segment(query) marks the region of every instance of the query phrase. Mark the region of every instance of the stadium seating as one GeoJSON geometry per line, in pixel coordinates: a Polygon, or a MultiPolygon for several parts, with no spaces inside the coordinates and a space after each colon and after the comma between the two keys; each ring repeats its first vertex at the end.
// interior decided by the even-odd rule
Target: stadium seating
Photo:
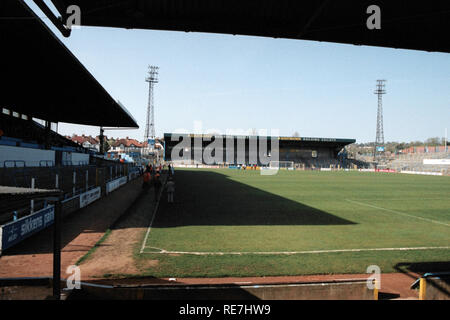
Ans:
{"type": "MultiPolygon", "coordinates": [[[[19,150],[42,149],[30,152],[23,152],[27,155],[43,153],[47,154],[50,150],[70,154],[73,158],[63,159],[56,164],[54,160],[42,159],[33,159],[33,166],[27,166],[28,160],[4,159],[0,165],[0,185],[7,186],[31,188],[34,179],[34,187],[40,189],[53,189],[57,188],[63,190],[65,199],[70,199],[96,186],[101,186],[104,195],[106,182],[110,181],[127,174],[133,168],[129,165],[96,157],[88,150],[53,131],[47,132],[44,126],[32,120],[25,120],[5,114],[0,114],[0,129],[2,133],[0,137],[0,146],[12,147],[19,150]],[[43,150],[46,143],[45,138],[48,134],[47,150],[43,150]],[[81,161],[78,159],[87,159],[81,161]]],[[[0,211],[0,225],[10,221],[15,218],[20,218],[31,213],[30,201],[24,201],[23,203],[19,203],[15,213],[10,211],[4,212],[0,211]]],[[[34,204],[34,211],[38,210],[44,206],[44,202],[37,200],[34,204]]]]}
{"type": "MultiPolygon", "coordinates": [[[[33,178],[35,188],[44,189],[55,189],[57,185],[64,193],[64,199],[69,199],[97,186],[101,186],[102,190],[102,194],[105,194],[105,183],[128,174],[135,168],[130,165],[101,159],[89,165],[73,166],[24,167],[12,167],[0,168],[0,185],[5,186],[9,186],[31,188],[33,178]]],[[[16,209],[18,218],[25,216],[30,214],[30,201],[23,201],[16,209]]],[[[0,212],[0,225],[12,220],[15,214],[10,211],[4,212],[0,212]]],[[[44,202],[36,202],[34,207],[35,211],[43,207],[44,202]]]]}
{"type": "MultiPolygon", "coordinates": [[[[47,133],[42,125],[32,120],[25,120],[12,116],[4,114],[0,114],[0,130],[4,133],[0,138],[0,144],[14,146],[43,149],[45,144],[45,137],[47,133]]],[[[51,130],[48,134],[50,138],[48,142],[52,148],[61,148],[60,150],[66,151],[87,152],[84,148],[71,141],[51,130]]]]}
{"type": "Polygon", "coordinates": [[[405,170],[406,171],[436,172],[442,172],[445,174],[450,174],[450,169],[448,166],[432,165],[427,165],[423,163],[424,159],[450,159],[450,153],[440,152],[442,153],[414,153],[401,155],[397,155],[394,159],[385,164],[390,168],[399,171],[405,170]]]}

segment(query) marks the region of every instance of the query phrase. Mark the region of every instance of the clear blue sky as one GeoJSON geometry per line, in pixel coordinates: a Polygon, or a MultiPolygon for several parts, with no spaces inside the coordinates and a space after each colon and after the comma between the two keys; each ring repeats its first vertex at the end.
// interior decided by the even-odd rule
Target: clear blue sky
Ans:
{"type": "MultiPolygon", "coordinates": [[[[373,93],[377,79],[387,79],[386,88],[387,94],[383,96],[385,141],[423,140],[435,136],[443,137],[445,128],[450,128],[450,54],[291,40],[214,34],[84,27],[79,30],[73,30],[70,38],[64,38],[45,20],[64,43],[114,98],[121,101],[139,123],[139,130],[105,132],[109,136],[127,136],[142,140],[144,135],[148,94],[148,85],[145,81],[148,65],[160,66],[160,81],[155,88],[155,119],[157,136],[182,128],[193,132],[195,121],[202,121],[204,129],[214,128],[224,132],[228,129],[279,129],[281,135],[291,136],[296,130],[301,136],[320,137],[355,138],[359,143],[375,140],[376,126],[377,96],[373,93]]],[[[98,128],[59,124],[60,134],[98,134],[98,128]]]]}

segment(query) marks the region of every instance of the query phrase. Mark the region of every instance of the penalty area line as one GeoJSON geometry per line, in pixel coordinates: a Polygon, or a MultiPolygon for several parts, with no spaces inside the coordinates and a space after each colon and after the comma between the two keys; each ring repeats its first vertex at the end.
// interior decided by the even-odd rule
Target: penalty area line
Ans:
{"type": "Polygon", "coordinates": [[[292,251],[270,252],[203,252],[181,251],[170,251],[162,249],[156,248],[152,249],[158,249],[161,251],[145,252],[141,253],[154,254],[168,254],[191,255],[285,255],[308,254],[337,253],[356,252],[383,251],[406,251],[423,250],[450,249],[450,246],[443,246],[441,247],[415,247],[393,248],[373,248],[347,249],[325,250],[297,251],[292,251]]]}

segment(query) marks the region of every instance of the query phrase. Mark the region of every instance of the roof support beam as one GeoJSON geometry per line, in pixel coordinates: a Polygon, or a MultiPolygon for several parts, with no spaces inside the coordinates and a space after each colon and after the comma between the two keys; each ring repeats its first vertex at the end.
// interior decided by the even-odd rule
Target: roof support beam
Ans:
{"type": "Polygon", "coordinates": [[[34,2],[40,9],[50,20],[54,25],[62,34],[65,37],[69,37],[71,33],[71,29],[67,28],[63,23],[61,17],[56,17],[51,10],[45,3],[43,0],[33,0],[34,2]]]}

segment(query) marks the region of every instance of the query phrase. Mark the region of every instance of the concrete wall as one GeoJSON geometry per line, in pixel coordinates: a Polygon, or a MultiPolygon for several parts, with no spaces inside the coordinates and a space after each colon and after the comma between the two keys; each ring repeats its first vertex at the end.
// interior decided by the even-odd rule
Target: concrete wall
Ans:
{"type": "Polygon", "coordinates": [[[89,163],[89,154],[80,153],[70,152],[63,152],[63,163],[71,162],[72,165],[76,165],[87,164],[89,163]]]}
{"type": "Polygon", "coordinates": [[[426,300],[450,300],[450,276],[446,277],[436,278],[427,278],[426,281],[426,300]]]}
{"type": "MultiPolygon", "coordinates": [[[[52,161],[53,165],[55,162],[55,151],[51,150],[47,150],[28,148],[0,145],[0,167],[4,167],[4,161],[11,160],[17,160],[24,161],[27,167],[39,167],[41,160],[52,161]]],[[[6,167],[14,166],[14,163],[7,163],[6,167]]],[[[17,163],[17,165],[24,165],[21,163],[17,163]]]]}
{"type": "Polygon", "coordinates": [[[181,300],[185,299],[194,300],[374,300],[374,292],[368,289],[366,281],[360,281],[344,280],[329,282],[280,284],[244,286],[232,285],[155,285],[142,288],[124,288],[100,285],[82,284],[82,290],[73,292],[73,299],[105,299],[138,300],[142,299],[151,300],[181,300]]]}

